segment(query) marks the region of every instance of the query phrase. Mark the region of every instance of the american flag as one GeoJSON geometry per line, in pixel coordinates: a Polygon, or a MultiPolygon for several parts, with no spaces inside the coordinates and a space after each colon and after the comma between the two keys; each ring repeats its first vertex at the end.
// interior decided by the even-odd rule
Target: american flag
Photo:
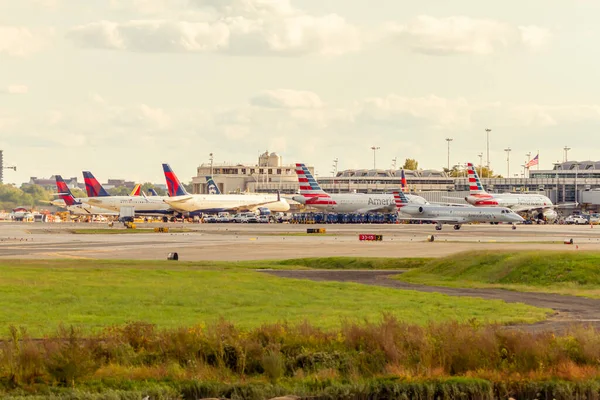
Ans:
{"type": "Polygon", "coordinates": [[[537,154],[534,158],[527,163],[526,163],[525,167],[528,168],[530,168],[532,166],[538,165],[539,159],[539,154],[537,154]]]}

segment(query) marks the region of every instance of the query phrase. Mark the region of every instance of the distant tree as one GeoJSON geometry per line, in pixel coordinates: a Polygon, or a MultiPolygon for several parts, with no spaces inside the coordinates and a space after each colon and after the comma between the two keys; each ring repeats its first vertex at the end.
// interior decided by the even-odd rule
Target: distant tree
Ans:
{"type": "Polygon", "coordinates": [[[119,186],[121,187],[115,187],[107,190],[110,195],[115,196],[126,196],[130,194],[132,190],[124,186],[119,186]]]}
{"type": "Polygon", "coordinates": [[[190,193],[194,192],[193,191],[193,186],[191,180],[188,184],[182,183],[182,184],[187,192],[190,193]]]}
{"type": "Polygon", "coordinates": [[[152,189],[160,196],[164,196],[166,195],[166,191],[160,188],[155,187],[153,183],[147,182],[143,184],[142,185],[141,190],[148,195],[149,195],[149,190],[152,189]]]}
{"type": "Polygon", "coordinates": [[[403,169],[408,170],[417,170],[418,168],[418,162],[414,159],[407,158],[403,166],[403,169]]]}
{"type": "Polygon", "coordinates": [[[79,198],[87,197],[87,193],[84,191],[78,188],[74,188],[76,189],[71,189],[71,191],[74,197],[79,198]]]}

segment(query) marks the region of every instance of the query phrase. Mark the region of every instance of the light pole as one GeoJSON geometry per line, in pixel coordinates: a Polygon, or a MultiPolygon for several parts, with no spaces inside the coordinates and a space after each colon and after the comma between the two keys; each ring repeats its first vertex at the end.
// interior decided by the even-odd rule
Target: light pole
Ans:
{"type": "Polygon", "coordinates": [[[333,165],[332,165],[334,169],[333,168],[332,174],[334,179],[333,180],[334,188],[333,188],[335,193],[335,177],[337,176],[338,168],[338,161],[339,161],[337,157],[333,160],[333,165]]]}
{"type": "Polygon", "coordinates": [[[567,162],[568,160],[568,152],[571,148],[567,146],[566,146],[563,148],[565,153],[564,157],[564,161],[567,162]]]}
{"type": "Polygon", "coordinates": [[[374,169],[376,169],[376,151],[380,149],[380,147],[374,146],[371,147],[371,148],[373,151],[373,157],[374,169]]]}
{"type": "Polygon", "coordinates": [[[209,153],[210,167],[210,177],[213,178],[213,163],[214,159],[213,157],[213,153],[209,153]]]}
{"type": "Polygon", "coordinates": [[[491,129],[487,128],[485,129],[487,136],[487,159],[486,164],[488,171],[488,175],[489,173],[490,168],[489,151],[489,134],[491,131],[491,129]]]}
{"type": "Polygon", "coordinates": [[[483,157],[483,153],[479,153],[478,155],[479,159],[479,169],[480,169],[479,173],[479,177],[482,178],[483,178],[482,171],[483,166],[482,161],[483,157]]]}
{"type": "MultiPolygon", "coordinates": [[[[531,156],[531,152],[529,152],[525,154],[527,157],[527,161],[525,165],[529,165],[530,160],[531,156]]],[[[524,169],[524,173],[525,175],[525,171],[524,169]]],[[[527,169],[529,168],[528,166],[527,169]]]]}
{"type": "Polygon", "coordinates": [[[575,168],[575,207],[578,207],[578,193],[577,186],[578,172],[579,164],[578,162],[574,164],[575,168]]]}
{"type": "Polygon", "coordinates": [[[558,169],[561,164],[557,161],[556,163],[553,163],[555,172],[556,186],[556,198],[555,203],[558,204],[559,202],[559,180],[558,169]]]}
{"type": "Polygon", "coordinates": [[[453,141],[453,138],[448,138],[444,139],[447,141],[447,168],[448,172],[450,170],[449,166],[450,150],[450,142],[453,141]]]}
{"type": "Polygon", "coordinates": [[[509,147],[503,150],[507,153],[507,177],[510,178],[510,156],[511,148],[509,147]]]}

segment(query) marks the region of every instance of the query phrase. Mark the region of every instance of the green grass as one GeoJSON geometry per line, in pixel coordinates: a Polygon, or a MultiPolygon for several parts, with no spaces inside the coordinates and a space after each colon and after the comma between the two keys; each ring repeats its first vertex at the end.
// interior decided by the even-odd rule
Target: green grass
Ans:
{"type": "Polygon", "coordinates": [[[430,261],[420,268],[400,275],[396,278],[406,282],[440,286],[487,288],[501,288],[511,290],[555,293],[600,298],[600,254],[592,252],[559,252],[555,251],[517,252],[487,251],[483,252],[468,252],[430,261]]]}
{"type": "Polygon", "coordinates": [[[46,261],[1,260],[0,265],[0,329],[6,329],[9,324],[26,326],[32,334],[39,335],[54,331],[60,322],[82,326],[87,331],[93,331],[105,326],[135,321],[151,322],[165,328],[194,325],[215,320],[222,317],[244,327],[254,327],[264,323],[281,321],[298,322],[307,319],[317,326],[327,328],[338,327],[343,320],[379,320],[383,313],[390,313],[402,320],[423,324],[429,321],[454,320],[464,321],[474,318],[485,321],[505,323],[542,321],[550,311],[520,304],[507,304],[501,301],[484,301],[480,299],[451,297],[438,294],[403,291],[350,283],[318,282],[283,279],[224,263],[188,263],[133,261],[94,261],[90,260],[46,261]]]}

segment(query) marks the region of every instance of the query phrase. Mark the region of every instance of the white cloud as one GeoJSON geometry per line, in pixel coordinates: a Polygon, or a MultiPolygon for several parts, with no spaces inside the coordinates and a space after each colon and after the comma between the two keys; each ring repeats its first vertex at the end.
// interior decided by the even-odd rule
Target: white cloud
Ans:
{"type": "Polygon", "coordinates": [[[449,99],[432,95],[425,97],[410,98],[392,94],[381,98],[370,98],[360,103],[359,115],[363,120],[373,123],[387,123],[396,124],[400,121],[410,125],[426,125],[439,128],[452,128],[468,126],[471,122],[471,117],[475,107],[470,104],[463,98],[449,99]]]}
{"type": "Polygon", "coordinates": [[[512,46],[525,45],[529,47],[537,47],[549,40],[550,34],[548,30],[536,26],[516,27],[506,23],[489,19],[475,19],[463,16],[455,16],[440,18],[422,15],[406,24],[389,24],[388,31],[392,38],[407,46],[416,52],[432,55],[470,54],[487,55],[512,46]]]}
{"type": "Polygon", "coordinates": [[[264,91],[251,99],[250,102],[252,105],[270,108],[288,108],[292,109],[313,108],[319,108],[323,106],[323,102],[317,94],[313,92],[282,89],[270,90],[264,91]]]}
{"type": "MultiPolygon", "coordinates": [[[[350,24],[341,16],[334,14],[315,16],[293,8],[288,1],[262,0],[237,0],[229,1],[207,0],[195,0],[194,5],[214,10],[212,18],[204,14],[196,14],[190,7],[188,18],[152,20],[133,20],[125,22],[103,21],[90,23],[74,27],[66,35],[80,46],[86,48],[96,48],[140,52],[220,52],[238,55],[276,55],[291,56],[307,54],[338,55],[360,49],[361,35],[358,28],[350,24]]],[[[150,13],[165,6],[158,0],[113,0],[111,4],[121,6],[134,2],[141,13],[150,13]]]]}
{"type": "Polygon", "coordinates": [[[0,88],[0,94],[24,94],[28,93],[28,87],[25,85],[10,85],[4,88],[0,88]]]}
{"type": "Polygon", "coordinates": [[[535,49],[543,47],[548,44],[552,37],[552,33],[548,29],[541,27],[531,25],[529,26],[520,26],[519,28],[521,36],[521,39],[524,45],[530,48],[535,49]]]}
{"type": "MultiPolygon", "coordinates": [[[[44,36],[40,33],[34,32],[28,28],[24,27],[10,26],[6,26],[0,25],[0,56],[19,57],[23,57],[28,56],[40,50],[45,43],[44,36]]],[[[52,32],[46,32],[43,34],[47,35],[52,32]]]]}

